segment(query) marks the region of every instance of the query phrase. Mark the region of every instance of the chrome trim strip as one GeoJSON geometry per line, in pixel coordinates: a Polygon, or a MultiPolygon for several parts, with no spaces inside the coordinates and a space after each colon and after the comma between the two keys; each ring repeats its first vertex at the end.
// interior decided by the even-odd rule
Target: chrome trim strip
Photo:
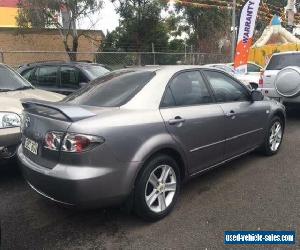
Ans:
{"type": "Polygon", "coordinates": [[[263,128],[260,128],[255,130],[249,131],[248,132],[238,135],[234,136],[225,140],[226,141],[227,141],[231,140],[236,139],[245,135],[246,135],[257,132],[263,130],[263,128]]]}
{"type": "Polygon", "coordinates": [[[220,143],[222,143],[226,141],[227,140],[221,140],[223,141],[218,141],[210,144],[195,148],[191,150],[190,151],[190,152],[194,152],[202,149],[216,145],[220,143]]]}
{"type": "Polygon", "coordinates": [[[217,167],[233,160],[249,153],[255,150],[258,146],[255,147],[240,154],[233,157],[227,159],[221,162],[204,169],[201,170],[190,175],[192,177],[199,174],[203,172],[205,172],[217,167]]]}
{"type": "Polygon", "coordinates": [[[213,146],[221,143],[236,139],[243,136],[263,130],[263,128],[259,128],[259,129],[254,130],[234,136],[230,138],[228,138],[224,140],[218,141],[210,144],[195,148],[190,150],[191,153],[199,150],[213,146]]]}
{"type": "Polygon", "coordinates": [[[47,195],[34,187],[31,183],[27,181],[28,185],[36,192],[42,196],[46,198],[51,200],[52,201],[66,205],[72,206],[76,206],[73,204],[69,203],[60,201],[53,198],[47,195]]]}

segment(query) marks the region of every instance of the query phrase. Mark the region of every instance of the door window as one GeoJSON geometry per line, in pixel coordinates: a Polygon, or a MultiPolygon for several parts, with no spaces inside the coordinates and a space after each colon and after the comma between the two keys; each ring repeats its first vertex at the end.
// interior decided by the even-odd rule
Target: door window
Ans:
{"type": "Polygon", "coordinates": [[[29,69],[28,69],[21,73],[23,74],[21,74],[26,80],[30,81],[31,80],[31,76],[33,71],[35,68],[31,68],[29,69]]]}
{"type": "Polygon", "coordinates": [[[79,88],[79,71],[75,68],[66,66],[62,66],[60,71],[61,75],[61,84],[62,88],[79,88]]]}
{"type": "Polygon", "coordinates": [[[247,71],[250,73],[259,73],[261,70],[262,69],[258,66],[254,64],[250,64],[250,62],[247,66],[247,71]]]}
{"type": "Polygon", "coordinates": [[[181,73],[174,78],[169,85],[166,90],[162,103],[162,107],[183,106],[187,106],[194,105],[211,103],[213,101],[208,89],[199,71],[189,71],[181,73]]]}
{"type": "Polygon", "coordinates": [[[250,99],[249,91],[243,86],[237,82],[233,79],[220,72],[212,71],[205,71],[205,74],[213,89],[216,99],[217,102],[232,102],[245,101],[249,101],[250,99]]]}
{"type": "Polygon", "coordinates": [[[40,67],[38,71],[38,85],[43,86],[55,86],[57,83],[57,72],[58,68],[54,66],[46,66],[44,67],[40,67]]]}

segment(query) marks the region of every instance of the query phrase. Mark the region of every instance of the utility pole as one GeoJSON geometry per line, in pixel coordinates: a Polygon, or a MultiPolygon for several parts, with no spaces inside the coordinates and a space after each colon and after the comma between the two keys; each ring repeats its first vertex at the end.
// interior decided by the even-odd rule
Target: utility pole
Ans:
{"type": "Polygon", "coordinates": [[[231,57],[233,63],[235,55],[236,37],[236,0],[233,0],[232,7],[232,40],[231,45],[232,43],[231,50],[231,57]]]}

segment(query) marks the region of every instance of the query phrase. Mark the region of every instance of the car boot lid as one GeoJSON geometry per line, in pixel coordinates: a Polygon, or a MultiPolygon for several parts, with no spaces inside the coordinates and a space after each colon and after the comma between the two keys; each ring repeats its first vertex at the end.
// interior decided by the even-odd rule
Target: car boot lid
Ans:
{"type": "MultiPolygon", "coordinates": [[[[23,101],[22,99],[22,104],[25,110],[32,109],[30,110],[35,110],[36,112],[41,113],[41,109],[45,108],[49,110],[56,111],[63,115],[66,119],[72,122],[74,122],[87,118],[95,116],[96,114],[80,106],[77,106],[73,104],[71,104],[60,102],[53,103],[53,102],[39,100],[33,99],[24,99],[23,101]]],[[[50,118],[51,116],[49,112],[48,111],[47,114],[50,118]]]]}

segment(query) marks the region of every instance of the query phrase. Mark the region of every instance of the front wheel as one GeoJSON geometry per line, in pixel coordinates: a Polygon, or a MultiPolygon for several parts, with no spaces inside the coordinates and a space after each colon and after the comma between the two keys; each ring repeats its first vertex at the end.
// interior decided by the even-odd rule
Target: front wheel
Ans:
{"type": "Polygon", "coordinates": [[[283,137],[283,133],[284,131],[283,126],[283,121],[277,116],[272,119],[267,131],[267,135],[266,133],[264,144],[262,146],[262,150],[264,154],[270,156],[276,154],[279,150],[282,143],[283,137]]]}
{"type": "Polygon", "coordinates": [[[180,174],[178,166],[175,160],[167,155],[158,155],[150,160],[145,166],[142,171],[138,178],[137,183],[135,188],[134,207],[135,211],[138,215],[146,220],[151,221],[156,221],[161,219],[170,213],[174,206],[178,197],[180,188],[180,174]]]}

